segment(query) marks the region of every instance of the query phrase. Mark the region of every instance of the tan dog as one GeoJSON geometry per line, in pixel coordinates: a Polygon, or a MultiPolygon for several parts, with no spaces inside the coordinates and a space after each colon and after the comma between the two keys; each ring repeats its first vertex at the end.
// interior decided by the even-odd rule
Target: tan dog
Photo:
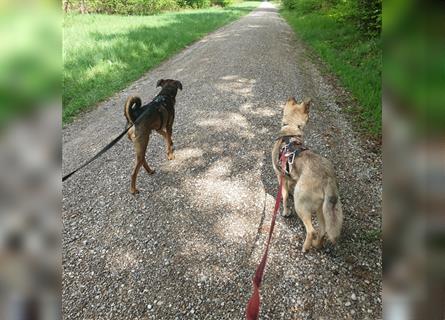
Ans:
{"type": "Polygon", "coordinates": [[[140,97],[129,97],[125,105],[124,112],[127,121],[127,125],[133,125],[128,132],[128,137],[134,144],[136,155],[136,162],[131,177],[131,183],[130,192],[134,194],[139,192],[136,187],[136,178],[142,165],[149,174],[154,173],[146,161],[145,156],[150,134],[154,130],[164,137],[167,147],[167,156],[168,160],[174,160],[172,134],[172,129],[175,113],[175,100],[178,89],[182,90],[182,85],[180,81],[169,79],[162,79],[157,82],[157,87],[161,86],[162,90],[151,102],[143,106],[140,97]]]}
{"type": "Polygon", "coordinates": [[[303,147],[303,130],[308,120],[309,114],[310,100],[298,104],[294,98],[290,98],[284,108],[280,137],[275,144],[272,151],[272,159],[275,172],[279,180],[283,172],[279,158],[283,146],[287,146],[289,156],[284,173],[285,177],[282,189],[283,203],[283,216],[290,215],[287,205],[288,194],[293,191],[294,204],[296,212],[303,222],[307,233],[303,246],[303,253],[313,246],[317,248],[322,247],[324,235],[334,244],[340,234],[343,220],[343,214],[334,170],[330,161],[315,153],[303,147]],[[316,215],[318,219],[319,233],[315,230],[312,224],[312,215],[316,215]]]}

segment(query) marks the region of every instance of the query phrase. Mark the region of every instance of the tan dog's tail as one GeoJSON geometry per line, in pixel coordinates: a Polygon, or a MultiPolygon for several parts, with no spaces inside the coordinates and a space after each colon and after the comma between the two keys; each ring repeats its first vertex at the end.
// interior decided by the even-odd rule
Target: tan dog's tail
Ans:
{"type": "Polygon", "coordinates": [[[142,103],[140,97],[130,96],[127,100],[124,109],[124,114],[129,124],[133,124],[136,119],[134,115],[135,115],[136,111],[141,107],[142,103]]]}
{"type": "Polygon", "coordinates": [[[335,243],[340,234],[342,226],[343,220],[343,215],[341,203],[338,195],[337,188],[334,181],[329,181],[325,191],[325,196],[322,209],[326,227],[326,232],[328,237],[331,242],[335,243]]]}

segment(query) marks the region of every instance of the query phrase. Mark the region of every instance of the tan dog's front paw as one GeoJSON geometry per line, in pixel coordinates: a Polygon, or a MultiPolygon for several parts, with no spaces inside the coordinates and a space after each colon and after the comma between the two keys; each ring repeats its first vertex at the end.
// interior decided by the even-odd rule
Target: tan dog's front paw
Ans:
{"type": "Polygon", "coordinates": [[[312,242],[312,246],[316,248],[316,249],[320,249],[323,246],[324,242],[324,237],[319,235],[318,233],[316,239],[315,238],[312,242]]]}
{"type": "Polygon", "coordinates": [[[303,245],[302,252],[305,253],[311,248],[311,240],[308,241],[308,239],[306,239],[303,245]]]}
{"type": "Polygon", "coordinates": [[[139,192],[139,190],[135,188],[130,188],[130,193],[134,195],[138,194],[139,192]]]}
{"type": "Polygon", "coordinates": [[[168,154],[167,157],[168,160],[174,160],[175,159],[175,155],[172,153],[170,154],[168,154]]]}
{"type": "Polygon", "coordinates": [[[289,210],[283,210],[281,214],[283,217],[289,217],[291,214],[289,210]]]}

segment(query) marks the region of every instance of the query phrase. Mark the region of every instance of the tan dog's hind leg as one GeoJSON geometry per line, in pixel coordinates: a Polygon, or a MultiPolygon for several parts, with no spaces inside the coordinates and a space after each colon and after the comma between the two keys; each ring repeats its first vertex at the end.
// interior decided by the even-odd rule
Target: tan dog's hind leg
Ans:
{"type": "Polygon", "coordinates": [[[306,211],[301,212],[297,211],[297,212],[299,216],[303,222],[306,230],[306,238],[304,242],[302,251],[305,252],[309,250],[311,248],[313,239],[317,236],[316,233],[315,229],[313,227],[311,219],[311,213],[306,211]]]}
{"type": "Polygon", "coordinates": [[[319,228],[320,229],[316,236],[316,239],[313,240],[312,245],[316,248],[318,249],[322,247],[324,241],[324,237],[326,233],[325,221],[324,218],[322,208],[321,206],[317,212],[317,216],[318,220],[319,228]]]}
{"type": "Polygon", "coordinates": [[[319,211],[322,203],[323,195],[322,193],[312,187],[312,184],[307,181],[300,179],[295,188],[293,193],[294,195],[294,201],[295,209],[298,215],[301,219],[305,227],[306,231],[306,238],[303,247],[302,251],[305,252],[311,248],[314,243],[320,246],[319,239],[319,235],[312,225],[312,215],[319,211]]]}
{"type": "MultiPolygon", "coordinates": [[[[282,216],[284,217],[288,217],[290,214],[287,203],[289,191],[289,186],[286,180],[287,179],[283,179],[282,192],[282,197],[283,209],[282,216]]],[[[281,178],[278,175],[278,182],[280,183],[281,178]]]]}
{"type": "Polygon", "coordinates": [[[167,159],[169,160],[173,160],[175,157],[173,153],[173,143],[171,137],[171,130],[168,130],[167,128],[167,132],[161,129],[162,130],[157,130],[158,133],[163,136],[164,139],[167,147],[167,159]]]}

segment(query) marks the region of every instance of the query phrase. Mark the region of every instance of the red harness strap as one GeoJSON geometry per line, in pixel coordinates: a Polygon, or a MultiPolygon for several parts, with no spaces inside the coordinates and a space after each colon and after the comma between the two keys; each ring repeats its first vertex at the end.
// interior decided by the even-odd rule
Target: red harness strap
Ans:
{"type": "MultiPolygon", "coordinates": [[[[280,182],[273,213],[270,227],[269,234],[266,244],[265,250],[263,254],[262,258],[256,270],[255,274],[253,278],[253,292],[251,297],[247,305],[246,312],[246,320],[257,320],[258,318],[260,307],[260,296],[259,289],[260,289],[267,260],[269,248],[269,246],[274,228],[277,214],[278,213],[282,196],[282,188],[284,180],[284,174],[282,174],[280,178],[280,182]]],[[[280,159],[282,170],[285,170],[287,159],[284,152],[280,155],[280,159]]]]}

